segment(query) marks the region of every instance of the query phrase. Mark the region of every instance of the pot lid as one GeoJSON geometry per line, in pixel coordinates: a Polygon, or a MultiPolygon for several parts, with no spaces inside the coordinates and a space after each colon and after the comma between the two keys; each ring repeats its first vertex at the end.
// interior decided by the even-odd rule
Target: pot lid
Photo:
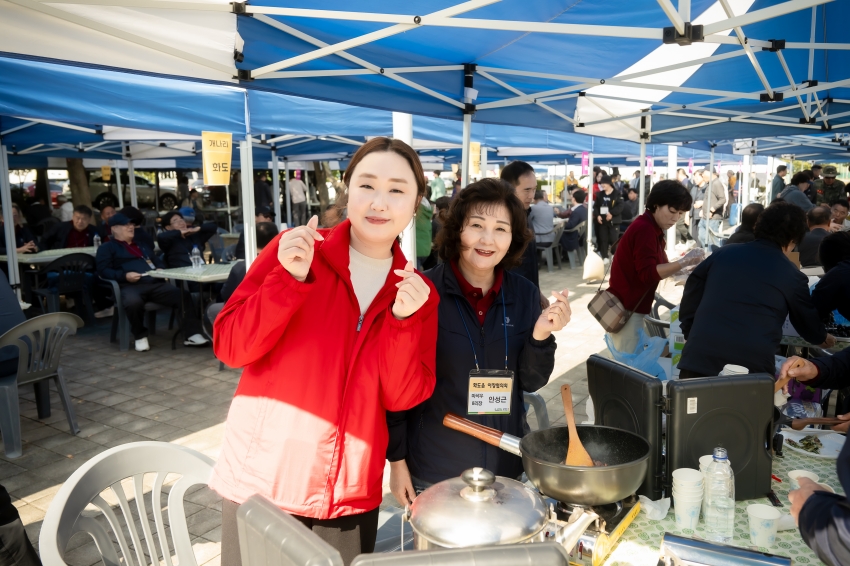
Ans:
{"type": "Polygon", "coordinates": [[[473,468],[465,471],[460,477],[443,481],[427,489],[414,500],[411,507],[411,525],[417,534],[438,545],[451,548],[459,548],[486,545],[519,543],[539,533],[548,523],[548,513],[540,495],[516,480],[496,476],[484,468],[473,468]]]}

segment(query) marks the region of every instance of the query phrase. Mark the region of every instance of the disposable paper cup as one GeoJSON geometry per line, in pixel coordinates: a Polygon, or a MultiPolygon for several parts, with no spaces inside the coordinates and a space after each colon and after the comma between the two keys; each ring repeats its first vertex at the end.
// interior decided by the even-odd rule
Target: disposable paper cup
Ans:
{"type": "Polygon", "coordinates": [[[704,493],[704,485],[700,484],[701,485],[687,486],[681,486],[674,483],[672,487],[673,490],[683,494],[692,493],[704,493]]]}
{"type": "Polygon", "coordinates": [[[702,485],[704,479],[703,474],[699,472],[699,470],[688,468],[679,468],[673,472],[672,476],[674,485],[683,486],[687,486],[702,485]]]}
{"type": "Polygon", "coordinates": [[[682,492],[673,487],[672,494],[674,498],[679,497],[686,499],[701,499],[705,496],[702,490],[694,492],[682,492]]]}
{"type": "Polygon", "coordinates": [[[794,470],[788,473],[791,483],[792,489],[799,489],[798,478],[804,477],[816,483],[819,481],[819,476],[815,473],[804,470],[794,470]]]}
{"type": "Polygon", "coordinates": [[[700,468],[707,468],[709,464],[713,461],[713,455],[709,454],[710,455],[704,455],[699,458],[699,462],[700,468]]]}
{"type": "Polygon", "coordinates": [[[769,548],[775,545],[775,541],[778,529],[778,524],[781,512],[772,506],[760,504],[755,504],[747,506],[747,511],[749,519],[750,537],[753,544],[759,547],[769,548]]]}
{"type": "Polygon", "coordinates": [[[685,499],[678,498],[674,496],[674,505],[676,525],[679,530],[688,529],[695,530],[699,521],[702,500],[700,498],[696,500],[692,501],[685,499]]]}
{"type": "Polygon", "coordinates": [[[748,374],[749,372],[748,368],[738,365],[726,364],[723,369],[719,375],[723,376],[732,375],[739,375],[748,374]]]}
{"type": "Polygon", "coordinates": [[[834,489],[830,486],[825,484],[819,483],[817,488],[816,489],[816,490],[829,492],[830,493],[835,493],[834,489]]]}

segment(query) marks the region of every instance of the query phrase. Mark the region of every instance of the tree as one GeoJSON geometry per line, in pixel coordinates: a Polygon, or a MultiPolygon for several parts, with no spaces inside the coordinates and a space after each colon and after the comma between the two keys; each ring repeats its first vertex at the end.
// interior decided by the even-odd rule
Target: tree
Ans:
{"type": "Polygon", "coordinates": [[[92,206],[91,196],[88,181],[88,176],[83,164],[83,158],[66,158],[71,194],[71,200],[75,206],[80,205],[92,206]]]}
{"type": "Polygon", "coordinates": [[[319,215],[321,219],[329,205],[329,195],[327,185],[328,177],[332,177],[328,162],[321,162],[313,161],[314,171],[314,177],[316,184],[316,189],[318,194],[320,205],[320,211],[319,215]]]}

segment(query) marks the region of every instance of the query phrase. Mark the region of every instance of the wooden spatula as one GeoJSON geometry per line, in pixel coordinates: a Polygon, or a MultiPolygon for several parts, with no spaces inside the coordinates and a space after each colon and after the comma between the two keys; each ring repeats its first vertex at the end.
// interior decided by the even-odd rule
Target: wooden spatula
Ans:
{"type": "MultiPolygon", "coordinates": [[[[779,391],[792,379],[790,375],[786,375],[786,376],[776,381],[774,391],[777,392],[779,391]]],[[[805,366],[805,360],[801,359],[794,363],[790,369],[799,368],[805,366]]]]}
{"type": "Polygon", "coordinates": [[[571,390],[570,385],[562,385],[561,390],[562,400],[569,433],[569,443],[565,461],[566,465],[575,466],[594,467],[594,462],[582,444],[579,438],[576,426],[573,408],[571,390]]]}

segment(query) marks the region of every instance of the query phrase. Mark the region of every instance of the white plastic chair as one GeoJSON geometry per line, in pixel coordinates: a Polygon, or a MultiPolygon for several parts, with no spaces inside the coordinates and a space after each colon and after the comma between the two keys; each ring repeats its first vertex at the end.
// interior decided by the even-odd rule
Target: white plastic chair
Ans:
{"type": "Polygon", "coordinates": [[[198,566],[191,544],[183,504],[184,495],[191,486],[208,483],[214,463],[212,459],[192,449],[169,443],[151,441],[125,444],[106,451],[91,459],[70,476],[56,495],[45,516],[39,539],[41,561],[48,566],[65,565],[64,554],[71,537],[80,532],[86,532],[93,538],[106,566],[145,566],[150,563],[157,565],[163,560],[166,566],[172,566],[171,551],[166,533],[161,502],[163,482],[170,473],[182,475],[173,485],[168,496],[168,523],[175,553],[181,566],[198,566]],[[121,481],[132,477],[134,505],[141,528],[141,534],[121,481]],[[110,490],[118,500],[123,522],[100,493],[110,490]],[[145,473],[157,473],[150,495],[144,496],[144,477],[145,473]],[[90,503],[98,508],[107,525],[84,511],[90,503]],[[149,509],[153,512],[156,540],[148,516],[149,509]],[[132,551],[125,535],[125,530],[131,535],[132,551]],[[117,550],[112,537],[118,542],[117,550]]]}

